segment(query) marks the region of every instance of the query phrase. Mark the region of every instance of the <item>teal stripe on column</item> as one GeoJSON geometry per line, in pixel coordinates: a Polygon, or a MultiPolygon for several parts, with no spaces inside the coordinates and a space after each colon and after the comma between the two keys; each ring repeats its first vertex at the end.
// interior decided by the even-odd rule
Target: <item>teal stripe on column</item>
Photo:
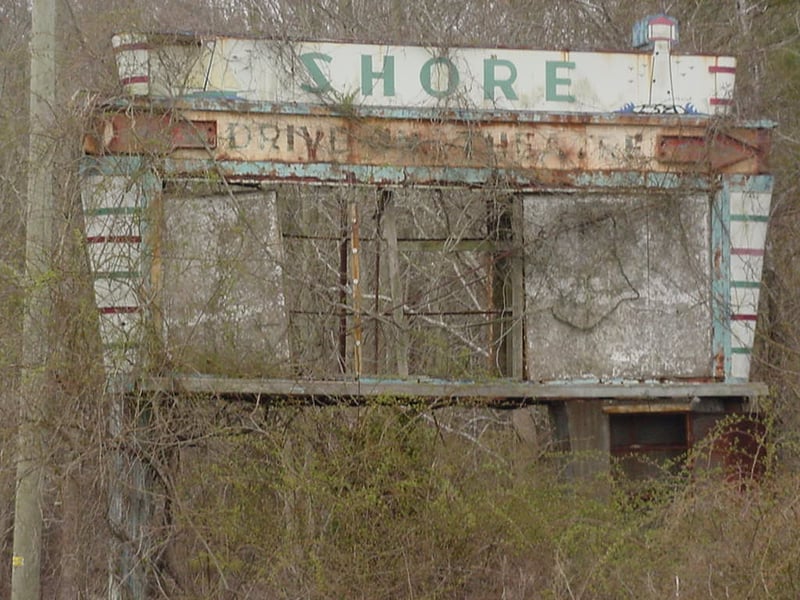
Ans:
{"type": "Polygon", "coordinates": [[[730,216],[730,221],[745,222],[769,222],[770,217],[766,215],[759,215],[739,214],[735,214],[730,216]]]}

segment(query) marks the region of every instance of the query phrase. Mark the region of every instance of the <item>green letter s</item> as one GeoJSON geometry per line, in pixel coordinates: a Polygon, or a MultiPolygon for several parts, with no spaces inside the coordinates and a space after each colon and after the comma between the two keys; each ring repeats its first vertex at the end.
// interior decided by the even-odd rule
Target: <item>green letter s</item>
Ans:
{"type": "Polygon", "coordinates": [[[309,76],[315,85],[303,82],[300,86],[303,91],[316,94],[323,94],[331,91],[332,87],[329,81],[316,61],[320,60],[330,64],[332,57],[326,54],[315,52],[301,54],[299,58],[305,67],[309,76]]]}

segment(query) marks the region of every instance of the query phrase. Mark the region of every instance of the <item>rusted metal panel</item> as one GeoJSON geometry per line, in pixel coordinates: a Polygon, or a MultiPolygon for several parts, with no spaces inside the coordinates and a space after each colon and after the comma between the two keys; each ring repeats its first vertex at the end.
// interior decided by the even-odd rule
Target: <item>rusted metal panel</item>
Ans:
{"type": "Polygon", "coordinates": [[[85,137],[85,151],[90,153],[167,154],[177,149],[189,149],[210,150],[216,148],[217,130],[216,120],[187,120],[173,113],[151,114],[143,113],[121,114],[112,115],[97,124],[93,133],[85,137]]]}
{"type": "Polygon", "coordinates": [[[582,175],[598,171],[610,178],[616,172],[676,174],[758,173],[764,170],[769,137],[763,129],[736,128],[724,137],[709,134],[710,123],[703,119],[668,119],[644,118],[632,122],[630,117],[536,120],[443,121],[382,117],[341,116],[331,112],[308,115],[260,112],[240,113],[227,111],[182,110],[181,121],[164,117],[139,116],[135,111],[108,115],[96,126],[98,133],[88,138],[85,147],[89,153],[145,153],[168,156],[176,168],[213,170],[235,176],[239,164],[242,172],[264,164],[261,175],[265,179],[292,179],[291,173],[315,168],[321,181],[341,181],[343,169],[354,173],[352,183],[377,183],[358,173],[358,169],[390,170],[451,169],[453,176],[466,169],[508,173],[513,177],[557,185],[579,180],[582,175]]]}
{"type": "Polygon", "coordinates": [[[576,399],[565,403],[565,407],[568,429],[570,449],[574,454],[574,460],[568,465],[568,475],[574,477],[593,477],[600,473],[607,472],[610,466],[609,454],[610,440],[609,416],[602,412],[600,403],[592,400],[585,400],[576,399]]]}
{"type": "Polygon", "coordinates": [[[675,192],[663,195],[566,195],[526,196],[524,200],[525,245],[526,326],[528,377],[534,380],[566,380],[583,377],[610,378],[711,378],[711,343],[709,249],[709,196],[675,192]]]}
{"type": "Polygon", "coordinates": [[[661,163],[687,165],[707,165],[712,171],[721,171],[727,167],[747,161],[755,160],[755,172],[764,172],[767,168],[767,162],[770,146],[770,139],[767,131],[754,129],[748,130],[741,129],[735,132],[708,131],[704,136],[674,135],[659,135],[656,144],[656,157],[661,163]]]}
{"type": "Polygon", "coordinates": [[[154,34],[120,34],[113,38],[121,82],[129,94],[172,98],[202,94],[233,96],[249,100],[312,105],[470,107],[486,110],[569,112],[599,112],[636,111],[716,114],[726,112],[732,101],[736,64],[733,57],[671,54],[671,43],[658,40],[654,52],[593,52],[543,51],[503,48],[457,48],[246,39],[215,36],[169,36],[154,34]]]}
{"type": "Polygon", "coordinates": [[[691,417],[689,413],[619,413],[609,415],[610,439],[610,447],[611,455],[616,458],[616,465],[620,472],[630,479],[644,479],[661,476],[670,471],[676,472],[683,463],[690,445],[688,433],[691,417]]]}

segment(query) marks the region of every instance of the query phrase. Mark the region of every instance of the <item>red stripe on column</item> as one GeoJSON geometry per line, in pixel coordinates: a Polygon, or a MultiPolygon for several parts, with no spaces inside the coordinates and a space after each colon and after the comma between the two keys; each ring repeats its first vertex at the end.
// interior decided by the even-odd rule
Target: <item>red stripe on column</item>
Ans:
{"type": "Polygon", "coordinates": [[[134,42],[132,43],[122,44],[114,48],[114,51],[118,53],[124,51],[147,50],[151,48],[150,44],[147,42],[134,42]]]}
{"type": "Polygon", "coordinates": [[[757,319],[757,315],[753,314],[735,314],[731,316],[731,321],[750,321],[755,322],[757,319]]]}
{"type": "Polygon", "coordinates": [[[712,106],[716,105],[729,106],[734,104],[733,100],[728,98],[724,98],[712,97],[709,101],[712,106]]]}
{"type": "Polygon", "coordinates": [[[139,76],[134,76],[122,78],[120,81],[122,85],[126,85],[140,83],[149,83],[149,75],[141,75],[139,76]]]}
{"type": "Polygon", "coordinates": [[[100,307],[98,311],[102,314],[128,314],[137,313],[141,311],[141,307],[137,306],[111,306],[109,307],[100,307]]]}
{"type": "Polygon", "coordinates": [[[736,67],[724,66],[709,66],[709,72],[713,73],[736,74],[736,67]]]}
{"type": "Polygon", "coordinates": [[[731,255],[748,256],[764,256],[765,252],[764,249],[756,248],[731,248],[731,255]]]}
{"type": "Polygon", "coordinates": [[[141,236],[133,235],[129,236],[94,236],[86,238],[87,243],[93,244],[108,243],[141,243],[141,236]]]}

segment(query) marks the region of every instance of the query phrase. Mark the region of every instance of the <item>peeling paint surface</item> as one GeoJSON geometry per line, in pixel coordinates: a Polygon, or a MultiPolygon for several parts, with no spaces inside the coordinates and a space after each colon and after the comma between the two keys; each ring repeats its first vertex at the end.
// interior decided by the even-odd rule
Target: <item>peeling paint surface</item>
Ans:
{"type": "Polygon", "coordinates": [[[563,50],[546,51],[508,48],[453,48],[342,43],[323,41],[286,41],[186,34],[121,34],[114,37],[120,79],[128,93],[173,98],[196,94],[242,97],[249,100],[322,105],[414,106],[473,107],[485,110],[505,109],[519,111],[582,112],[613,112],[644,107],[654,111],[678,109],[687,113],[724,114],[732,101],[737,63],[733,57],[671,54],[667,45],[658,52],[574,52],[563,50]]]}
{"type": "Polygon", "coordinates": [[[163,317],[167,355],[173,366],[183,371],[223,374],[234,368],[237,375],[277,376],[289,368],[288,323],[283,282],[283,245],[278,223],[275,192],[194,196],[174,191],[165,197],[162,262],[164,275],[159,304],[163,317]]]}
{"type": "Polygon", "coordinates": [[[526,196],[524,200],[526,321],[529,378],[536,380],[583,378],[701,378],[710,376],[710,329],[709,198],[706,194],[666,194],[609,196],[605,195],[526,196]]]}
{"type": "Polygon", "coordinates": [[[611,180],[616,172],[660,175],[761,172],[765,167],[765,158],[769,148],[768,133],[764,128],[733,127],[725,136],[710,133],[708,119],[615,116],[584,118],[518,119],[507,113],[488,120],[466,121],[444,115],[431,119],[411,118],[398,115],[343,114],[330,110],[311,115],[297,114],[278,105],[275,112],[251,111],[247,105],[238,113],[222,102],[214,110],[187,108],[177,118],[157,117],[130,112],[109,113],[97,123],[95,136],[88,136],[86,146],[90,153],[123,153],[167,156],[174,168],[185,172],[217,170],[230,178],[248,172],[263,179],[305,178],[333,182],[378,183],[392,172],[408,173],[409,183],[426,183],[422,175],[413,175],[426,169],[446,172],[453,168],[452,178],[462,171],[504,173],[507,179],[574,186],[586,175],[598,171],[611,180]],[[164,122],[164,130],[154,136],[153,127],[164,122]]]}

